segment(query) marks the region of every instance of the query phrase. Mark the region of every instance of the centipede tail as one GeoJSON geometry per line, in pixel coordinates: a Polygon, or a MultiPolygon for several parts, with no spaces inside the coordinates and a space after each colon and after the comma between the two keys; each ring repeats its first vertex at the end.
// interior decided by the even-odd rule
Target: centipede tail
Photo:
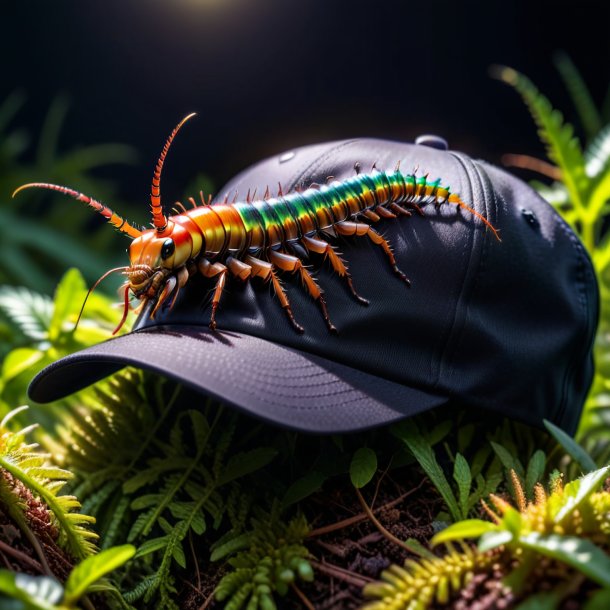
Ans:
{"type": "Polygon", "coordinates": [[[70,188],[46,183],[31,183],[19,187],[13,195],[27,188],[41,188],[62,193],[85,203],[103,216],[118,230],[132,239],[129,250],[130,266],[109,271],[94,286],[112,272],[122,271],[129,279],[123,292],[123,317],[115,332],[123,325],[129,310],[129,294],[135,295],[143,304],[153,301],[152,318],[164,307],[173,307],[182,288],[188,284],[193,274],[198,273],[215,283],[211,299],[210,327],[215,330],[223,292],[229,277],[244,282],[254,279],[272,287],[278,302],[295,331],[302,333],[304,329],[295,318],[290,301],[280,279],[281,274],[298,277],[300,286],[316,304],[329,331],[335,334],[337,330],[330,317],[325,292],[304,262],[312,254],[323,258],[356,300],[364,306],[370,302],[356,291],[348,265],[327,238],[336,235],[347,239],[364,237],[381,250],[394,274],[409,287],[410,281],[398,266],[390,242],[372,225],[388,222],[399,222],[415,214],[425,216],[424,207],[429,204],[439,207],[445,204],[454,205],[479,221],[500,241],[499,232],[486,217],[465,202],[439,179],[429,181],[428,174],[402,173],[399,159],[393,171],[382,171],[374,164],[368,173],[356,162],[353,177],[340,181],[330,175],[325,184],[315,184],[284,193],[280,183],[275,198],[267,186],[261,198],[250,189],[242,201],[235,192],[232,202],[227,194],[222,202],[214,203],[199,191],[200,206],[192,196],[188,198],[190,209],[176,201],[173,216],[165,216],[161,199],[161,174],[166,157],[176,135],[194,113],[185,117],[172,131],[162,150],[154,170],[150,197],[151,229],[139,229],[96,200],[70,188]]]}

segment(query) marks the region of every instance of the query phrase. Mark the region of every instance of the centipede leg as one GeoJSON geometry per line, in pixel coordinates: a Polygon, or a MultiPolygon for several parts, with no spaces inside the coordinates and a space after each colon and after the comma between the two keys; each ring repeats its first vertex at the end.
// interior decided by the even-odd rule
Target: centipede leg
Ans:
{"type": "Polygon", "coordinates": [[[258,259],[250,255],[245,258],[245,263],[251,267],[253,277],[259,277],[265,282],[271,282],[282,307],[285,311],[292,325],[297,332],[304,333],[304,328],[296,322],[287,296],[275,272],[271,263],[258,259]]]}
{"type": "MultiPolygon", "coordinates": [[[[399,215],[408,217],[413,216],[411,212],[400,205],[396,203],[390,203],[388,206],[392,211],[399,215]]],[[[424,215],[423,211],[416,205],[418,211],[420,215],[424,215]]]]}
{"type": "Polygon", "coordinates": [[[198,270],[206,277],[211,278],[218,277],[212,299],[212,307],[209,326],[212,330],[216,330],[216,325],[215,316],[225,284],[228,270],[226,266],[217,262],[212,264],[206,259],[200,259],[197,263],[198,270]]]}
{"type": "Polygon", "coordinates": [[[338,331],[331,321],[329,316],[325,299],[322,290],[309,272],[303,265],[300,259],[282,252],[269,250],[268,256],[270,261],[279,269],[292,273],[299,273],[302,282],[310,296],[315,300],[319,307],[330,332],[335,333],[338,331]]]}
{"type": "Polygon", "coordinates": [[[334,227],[338,234],[346,236],[366,236],[376,245],[380,246],[383,250],[388,258],[394,272],[400,278],[410,286],[410,281],[402,271],[398,267],[390,245],[381,235],[370,226],[363,223],[346,221],[338,223],[334,227]]]}
{"type": "Polygon", "coordinates": [[[358,302],[364,305],[368,305],[369,301],[358,294],[353,285],[352,278],[344,262],[330,244],[322,240],[309,237],[303,235],[301,242],[307,250],[321,254],[328,258],[334,271],[342,278],[344,278],[352,294],[358,302]]]}

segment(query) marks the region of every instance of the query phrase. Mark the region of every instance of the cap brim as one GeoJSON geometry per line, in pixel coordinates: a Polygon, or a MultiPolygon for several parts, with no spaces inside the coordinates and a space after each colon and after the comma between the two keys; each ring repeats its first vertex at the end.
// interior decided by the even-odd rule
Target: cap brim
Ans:
{"type": "Polygon", "coordinates": [[[83,350],[60,360],[45,369],[33,379],[28,393],[35,402],[46,403],[81,389],[126,366],[132,365],[170,377],[246,412],[278,425],[307,432],[328,433],[352,432],[390,423],[435,407],[447,401],[446,397],[438,396],[363,372],[311,354],[248,335],[235,332],[216,332],[192,326],[172,325],[136,331],[83,350]]]}

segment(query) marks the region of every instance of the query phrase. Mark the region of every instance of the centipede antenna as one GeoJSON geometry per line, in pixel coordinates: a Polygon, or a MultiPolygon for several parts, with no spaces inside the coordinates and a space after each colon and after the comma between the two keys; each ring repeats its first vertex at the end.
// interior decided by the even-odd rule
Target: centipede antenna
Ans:
{"type": "Polygon", "coordinates": [[[184,118],[174,129],[171,133],[166,142],[159,158],[153,176],[151,190],[151,208],[153,223],[158,232],[163,232],[167,226],[167,218],[163,212],[161,200],[160,181],[164,162],[173,140],[180,129],[187,121],[196,115],[196,113],[191,113],[184,118]]]}
{"type": "MultiPolygon", "coordinates": [[[[111,269],[103,274],[93,285],[88,291],[82,305],[72,332],[75,332],[77,328],[81,318],[87,301],[90,295],[104,279],[113,273],[120,271],[126,272],[130,267],[126,266],[111,269]]],[[[118,330],[117,328],[113,334],[118,330]]]]}
{"type": "Polygon", "coordinates": [[[41,188],[61,193],[69,196],[88,205],[108,220],[108,222],[120,232],[125,234],[132,238],[139,237],[142,232],[130,223],[115,213],[108,207],[94,199],[75,190],[62,186],[46,183],[29,183],[19,187],[13,192],[12,197],[14,197],[23,190],[29,188],[41,188]]]}
{"type": "Polygon", "coordinates": [[[493,233],[495,237],[498,241],[502,241],[499,235],[499,231],[482,215],[462,201],[459,196],[454,193],[449,196],[447,200],[448,202],[456,205],[466,210],[482,221],[493,233]]]}

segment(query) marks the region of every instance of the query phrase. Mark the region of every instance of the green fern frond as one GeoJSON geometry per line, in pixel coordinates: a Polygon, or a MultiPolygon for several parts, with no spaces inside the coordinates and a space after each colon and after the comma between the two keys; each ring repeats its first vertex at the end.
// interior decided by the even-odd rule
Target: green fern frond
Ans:
{"type": "Polygon", "coordinates": [[[575,108],[577,112],[579,121],[584,129],[587,139],[591,138],[600,131],[602,124],[601,118],[590,92],[579,71],[568,54],[564,52],[557,52],[554,58],[554,62],[560,74],[569,93],[575,108]]]}
{"type": "Polygon", "coordinates": [[[585,151],[586,172],[589,177],[594,178],[599,176],[603,173],[610,170],[610,123],[598,132],[585,151]]]}
{"type": "Polygon", "coordinates": [[[313,571],[308,559],[309,553],[302,543],[310,529],[303,515],[299,515],[290,520],[287,524],[281,521],[279,514],[279,504],[276,503],[269,514],[259,511],[257,517],[251,520],[252,530],[246,534],[238,534],[231,538],[225,537],[221,546],[215,546],[216,557],[226,556],[247,545],[248,548],[227,561],[235,569],[222,578],[215,591],[215,596],[218,601],[226,601],[224,608],[228,610],[238,610],[245,606],[250,610],[268,610],[277,608],[274,598],[275,593],[285,597],[291,583],[298,579],[309,582],[313,580],[313,571]]]}
{"type": "MultiPolygon", "coordinates": [[[[0,430],[0,476],[11,483],[11,479],[18,481],[49,507],[52,521],[59,531],[58,543],[77,559],[82,559],[92,554],[95,550],[96,533],[88,528],[96,521],[93,517],[77,512],[80,508],[80,503],[73,495],[58,495],[72,475],[69,471],[56,467],[48,462],[49,455],[35,452],[37,445],[26,445],[25,438],[29,428],[14,433],[3,426],[0,430]]],[[[6,425],[7,418],[2,422],[6,425]]]]}
{"type": "Polygon", "coordinates": [[[38,342],[46,339],[53,311],[53,302],[49,297],[32,291],[24,287],[15,287],[1,286],[0,291],[0,309],[16,326],[27,339],[38,342]]]}
{"type": "Polygon", "coordinates": [[[508,67],[495,67],[492,71],[493,75],[504,82],[514,87],[523,98],[538,127],[540,138],[546,144],[548,158],[557,164],[562,174],[562,179],[568,190],[571,202],[580,211],[586,207],[589,186],[585,168],[585,162],[581,147],[574,133],[573,125],[565,122],[561,113],[553,108],[549,100],[539,92],[535,86],[527,77],[508,67]]]}

